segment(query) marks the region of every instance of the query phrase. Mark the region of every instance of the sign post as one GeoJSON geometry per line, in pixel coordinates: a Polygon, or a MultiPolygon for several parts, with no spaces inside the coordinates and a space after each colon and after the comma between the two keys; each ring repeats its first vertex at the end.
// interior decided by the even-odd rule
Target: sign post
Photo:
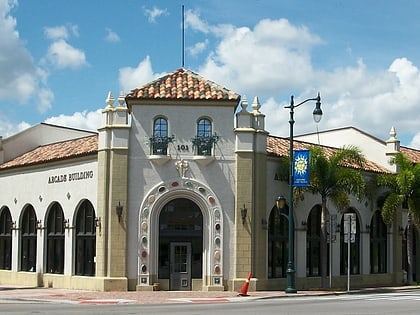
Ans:
{"type": "Polygon", "coordinates": [[[329,244],[330,251],[329,256],[329,267],[330,265],[329,272],[329,287],[332,288],[332,262],[333,252],[332,254],[333,248],[332,243],[335,243],[336,241],[335,229],[336,225],[337,216],[335,213],[334,215],[330,215],[328,216],[327,227],[327,241],[329,244]]]}
{"type": "Polygon", "coordinates": [[[347,244],[348,248],[348,263],[347,267],[348,275],[347,287],[347,291],[350,291],[350,280],[351,258],[351,253],[350,249],[351,243],[355,243],[356,227],[356,214],[354,213],[348,213],[344,214],[344,240],[347,244]]]}

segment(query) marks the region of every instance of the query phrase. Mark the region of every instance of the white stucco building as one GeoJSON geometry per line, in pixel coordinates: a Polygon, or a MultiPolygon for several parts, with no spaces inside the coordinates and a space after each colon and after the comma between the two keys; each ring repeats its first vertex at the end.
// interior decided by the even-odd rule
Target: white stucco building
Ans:
{"type": "MultiPolygon", "coordinates": [[[[0,141],[0,283],[100,290],[151,290],[159,284],[160,290],[238,290],[249,273],[253,274],[251,290],[283,290],[286,282],[287,244],[287,228],[274,207],[275,196],[287,193],[288,183],[278,180],[279,158],[288,155],[289,139],[269,135],[264,126],[264,117],[257,97],[250,103],[239,95],[186,69],[182,68],[115,99],[110,92],[104,105],[102,124],[96,133],[42,123],[0,141]]],[[[399,217],[391,227],[383,224],[377,202],[382,191],[377,191],[368,199],[359,201],[353,198],[351,207],[345,212],[356,213],[358,226],[355,244],[352,248],[352,282],[356,285],[403,283],[403,233],[406,217],[399,217]]],[[[364,171],[367,178],[376,174],[396,171],[388,164],[389,156],[400,150],[417,163],[420,159],[420,151],[400,146],[393,128],[388,140],[382,141],[352,127],[296,137],[295,148],[303,148],[315,143],[330,151],[348,144],[359,145],[369,161],[364,171]]],[[[320,201],[316,196],[308,195],[294,207],[296,283],[297,289],[320,287],[319,251],[320,201]]],[[[331,283],[336,287],[345,286],[347,269],[342,228],[343,213],[328,204],[330,214],[338,217],[333,231],[336,241],[331,244],[331,283]]]]}

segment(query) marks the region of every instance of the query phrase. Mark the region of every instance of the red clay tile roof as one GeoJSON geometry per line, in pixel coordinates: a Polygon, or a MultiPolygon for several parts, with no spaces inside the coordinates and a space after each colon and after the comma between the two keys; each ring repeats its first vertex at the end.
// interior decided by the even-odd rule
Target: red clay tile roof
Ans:
{"type": "Polygon", "coordinates": [[[406,147],[401,146],[400,148],[400,152],[402,153],[410,160],[414,163],[420,163],[420,150],[418,150],[406,147]]]}
{"type": "Polygon", "coordinates": [[[177,99],[200,100],[230,100],[239,102],[241,96],[211,81],[206,79],[191,71],[183,68],[181,68],[156,80],[133,90],[126,96],[126,100],[135,99],[177,99]]]}
{"type": "Polygon", "coordinates": [[[12,160],[2,164],[0,164],[0,170],[11,168],[38,164],[71,158],[79,157],[97,153],[98,149],[98,135],[94,135],[92,136],[84,137],[82,138],[69,140],[41,146],[18,157],[12,160]]]}
{"type": "MultiPolygon", "coordinates": [[[[267,139],[267,154],[270,156],[289,156],[289,151],[290,143],[288,138],[282,138],[270,136],[267,139]]],[[[367,159],[363,169],[368,172],[383,173],[391,173],[389,170],[367,159]]],[[[298,150],[303,149],[307,149],[315,145],[314,144],[300,141],[294,140],[293,144],[293,148],[298,150]]],[[[325,146],[320,146],[324,152],[325,156],[328,157],[339,149],[325,146]]]]}
{"type": "MultiPolygon", "coordinates": [[[[98,146],[98,135],[85,137],[41,146],[14,159],[0,165],[0,170],[8,169],[16,167],[34,165],[43,163],[96,154],[98,146]]],[[[270,136],[267,139],[267,155],[272,156],[289,156],[289,140],[285,138],[270,136]]],[[[390,171],[382,167],[371,161],[367,161],[363,170],[379,173],[390,173],[390,171]]],[[[404,147],[401,147],[401,152],[405,154],[414,162],[420,162],[420,151],[404,147]]],[[[313,144],[295,140],[294,143],[294,149],[306,149],[314,145],[313,144]]],[[[321,146],[327,157],[332,154],[338,149],[325,146],[321,146]]]]}

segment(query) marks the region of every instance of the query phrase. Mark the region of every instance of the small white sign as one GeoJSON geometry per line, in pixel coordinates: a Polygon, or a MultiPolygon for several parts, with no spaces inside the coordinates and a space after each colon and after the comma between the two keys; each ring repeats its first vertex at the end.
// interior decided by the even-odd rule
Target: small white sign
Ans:
{"type": "Polygon", "coordinates": [[[349,236],[350,238],[350,242],[354,243],[355,241],[355,237],[357,230],[356,220],[357,218],[355,213],[347,213],[345,214],[344,215],[344,240],[347,244],[349,241],[349,236]]]}

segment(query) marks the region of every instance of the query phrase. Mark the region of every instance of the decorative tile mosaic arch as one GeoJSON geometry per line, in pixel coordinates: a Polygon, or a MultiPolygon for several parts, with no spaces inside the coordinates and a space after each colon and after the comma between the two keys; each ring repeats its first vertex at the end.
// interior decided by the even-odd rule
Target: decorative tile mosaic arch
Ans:
{"type": "Polygon", "coordinates": [[[186,198],[196,203],[203,215],[203,251],[207,256],[203,257],[203,283],[210,285],[222,285],[223,281],[223,214],[221,206],[213,191],[205,185],[193,179],[187,178],[179,178],[165,182],[162,182],[149,191],[145,197],[141,206],[139,214],[138,259],[138,265],[139,285],[150,285],[152,281],[156,281],[158,270],[159,224],[159,216],[160,212],[165,205],[172,200],[179,198],[186,198]]]}

